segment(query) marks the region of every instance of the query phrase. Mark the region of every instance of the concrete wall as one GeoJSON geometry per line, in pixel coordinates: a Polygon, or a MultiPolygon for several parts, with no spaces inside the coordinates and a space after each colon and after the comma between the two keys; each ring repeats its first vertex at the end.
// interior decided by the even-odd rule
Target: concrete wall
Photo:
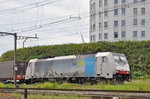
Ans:
{"type": "Polygon", "coordinates": [[[150,38],[150,17],[149,18],[150,12],[150,4],[149,0],[144,1],[146,2],[141,2],[141,0],[137,0],[137,2],[133,4],[133,0],[126,0],[126,1],[123,5],[122,0],[118,0],[118,4],[114,4],[114,0],[107,0],[107,6],[104,6],[104,0],[90,0],[90,38],[89,38],[91,42],[100,41],[110,41],[127,40],[149,40],[150,38]],[[145,15],[142,15],[141,12],[141,8],[145,8],[146,10],[146,11],[145,15]],[[121,26],[121,22],[122,20],[126,20],[126,22],[125,26],[121,26]],[[136,8],[137,8],[137,15],[134,15],[133,13],[133,9],[136,8]],[[115,16],[114,13],[114,9],[118,9],[118,15],[115,16]],[[123,16],[121,9],[124,8],[126,9],[126,12],[123,16]],[[133,20],[136,19],[137,19],[137,24],[135,27],[133,24],[133,20]],[[116,27],[114,27],[114,21],[117,20],[118,22],[118,26],[116,27]],[[145,25],[141,25],[141,19],[145,19],[145,25]],[[133,31],[137,31],[137,37],[133,37],[133,31]],[[145,31],[145,37],[141,37],[141,31],[145,31]],[[118,38],[114,38],[114,32],[118,32],[118,38]],[[106,28],[104,28],[104,22],[108,22],[108,27],[106,28]],[[121,32],[124,31],[125,31],[126,36],[124,37],[122,37],[121,32]],[[104,16],[104,11],[108,11],[108,16],[104,16]],[[106,40],[104,37],[104,33],[107,33],[108,37],[106,40]],[[93,29],[93,26],[95,23],[95,30],[92,29],[92,32],[91,29],[91,25],[93,29]],[[99,1],[101,1],[102,6],[99,6],[99,1]],[[101,34],[101,39],[99,39],[99,34],[101,34]],[[101,27],[99,27],[99,23],[101,23],[101,27]],[[99,17],[99,14],[101,11],[101,15],[99,17]],[[95,6],[95,7],[92,6],[96,5],[95,6]],[[95,16],[95,18],[92,17],[95,16]],[[91,38],[92,36],[92,40],[91,38]]]}

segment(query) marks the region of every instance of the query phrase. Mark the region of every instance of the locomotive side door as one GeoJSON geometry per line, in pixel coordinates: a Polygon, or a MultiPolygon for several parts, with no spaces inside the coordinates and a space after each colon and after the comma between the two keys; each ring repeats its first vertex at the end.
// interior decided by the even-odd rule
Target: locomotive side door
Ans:
{"type": "Polygon", "coordinates": [[[96,60],[96,72],[97,76],[100,76],[102,73],[102,69],[101,71],[102,67],[102,57],[97,57],[96,60]]]}
{"type": "Polygon", "coordinates": [[[102,77],[108,78],[112,78],[112,67],[111,69],[112,64],[110,64],[109,56],[102,56],[101,60],[102,58],[102,65],[101,69],[102,77]]]}
{"type": "Polygon", "coordinates": [[[111,64],[110,64],[108,56],[100,56],[98,57],[97,58],[97,63],[96,61],[97,66],[96,67],[96,72],[97,76],[108,78],[112,78],[110,77],[111,73],[111,64]]]}

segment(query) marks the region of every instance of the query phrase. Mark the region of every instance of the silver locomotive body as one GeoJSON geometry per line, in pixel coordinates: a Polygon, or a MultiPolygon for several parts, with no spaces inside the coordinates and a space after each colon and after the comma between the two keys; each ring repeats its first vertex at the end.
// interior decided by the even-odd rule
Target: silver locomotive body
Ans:
{"type": "Polygon", "coordinates": [[[82,83],[85,81],[96,81],[102,79],[111,79],[109,80],[117,79],[121,79],[121,81],[128,80],[130,75],[130,72],[129,65],[126,58],[124,54],[121,54],[109,52],[100,52],[96,54],[78,55],[74,55],[57,57],[44,59],[34,59],[30,60],[27,67],[26,72],[25,80],[28,82],[33,81],[31,82],[36,82],[38,81],[51,79],[60,80],[60,79],[67,80],[71,82],[78,82],[82,83]]]}

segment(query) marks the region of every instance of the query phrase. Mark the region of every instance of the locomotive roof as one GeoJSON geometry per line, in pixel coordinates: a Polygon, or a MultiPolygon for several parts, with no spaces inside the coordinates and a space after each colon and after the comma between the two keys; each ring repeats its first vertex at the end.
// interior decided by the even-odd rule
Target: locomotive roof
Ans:
{"type": "Polygon", "coordinates": [[[98,52],[96,55],[96,57],[102,56],[106,56],[111,54],[114,55],[124,56],[124,54],[111,52],[98,52]]]}
{"type": "MultiPolygon", "coordinates": [[[[56,60],[69,59],[73,59],[77,57],[79,55],[69,55],[67,56],[59,56],[51,58],[38,59],[34,59],[30,60],[30,62],[43,61],[56,60]]],[[[111,54],[116,55],[122,55],[123,57],[124,54],[117,53],[109,52],[98,52],[96,55],[95,53],[96,57],[102,56],[106,56],[111,54]]],[[[87,55],[89,55],[88,53],[87,55]]]]}
{"type": "Polygon", "coordinates": [[[74,55],[70,55],[68,56],[63,56],[51,58],[43,59],[34,59],[30,60],[30,62],[43,61],[55,60],[68,59],[73,59],[77,57],[74,55]]]}

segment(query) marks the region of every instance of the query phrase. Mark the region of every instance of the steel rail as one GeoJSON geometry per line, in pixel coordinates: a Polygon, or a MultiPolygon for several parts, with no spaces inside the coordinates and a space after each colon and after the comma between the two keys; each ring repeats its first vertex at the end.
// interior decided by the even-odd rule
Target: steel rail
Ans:
{"type": "Polygon", "coordinates": [[[24,89],[31,90],[39,90],[52,91],[77,91],[88,92],[86,91],[90,92],[88,91],[93,92],[117,92],[130,93],[149,93],[150,95],[150,91],[143,91],[129,90],[106,90],[92,89],[57,89],[43,88],[6,88],[0,87],[0,90],[26,90],[24,89]]]}

